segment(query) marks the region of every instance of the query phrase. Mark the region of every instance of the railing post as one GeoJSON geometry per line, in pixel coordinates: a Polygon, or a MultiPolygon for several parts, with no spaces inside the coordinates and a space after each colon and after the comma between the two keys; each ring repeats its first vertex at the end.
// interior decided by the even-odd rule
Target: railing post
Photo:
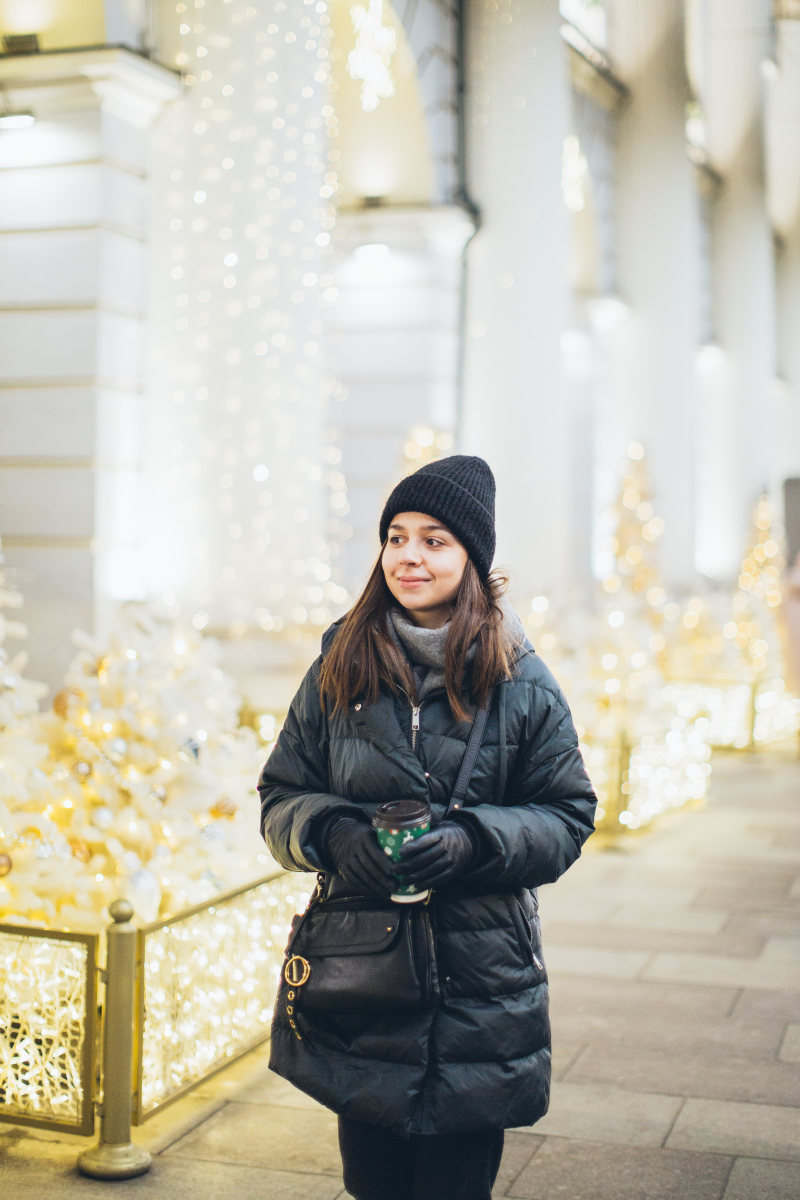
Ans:
{"type": "Polygon", "coordinates": [[[77,1166],[83,1174],[99,1179],[123,1179],[141,1175],[149,1169],[152,1161],[149,1152],[131,1142],[133,1025],[136,943],[136,929],[131,923],[133,908],[128,901],[119,899],[108,907],[113,923],[107,930],[107,952],[102,1061],[103,1097],[99,1142],[79,1155],[77,1166]]]}

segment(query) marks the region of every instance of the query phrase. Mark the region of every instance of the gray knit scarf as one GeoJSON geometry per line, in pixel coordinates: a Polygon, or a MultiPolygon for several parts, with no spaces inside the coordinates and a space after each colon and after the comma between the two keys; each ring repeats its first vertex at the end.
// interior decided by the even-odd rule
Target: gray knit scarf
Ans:
{"type": "MultiPolygon", "coordinates": [[[[389,610],[389,633],[396,645],[403,651],[411,666],[420,700],[436,688],[445,687],[445,645],[450,625],[449,621],[439,628],[430,629],[414,624],[400,607],[392,606],[389,610]]],[[[505,597],[501,602],[505,626],[515,643],[521,644],[524,639],[524,630],[520,619],[505,597]]],[[[466,664],[473,661],[475,654],[475,644],[468,649],[465,660],[466,664]]]]}

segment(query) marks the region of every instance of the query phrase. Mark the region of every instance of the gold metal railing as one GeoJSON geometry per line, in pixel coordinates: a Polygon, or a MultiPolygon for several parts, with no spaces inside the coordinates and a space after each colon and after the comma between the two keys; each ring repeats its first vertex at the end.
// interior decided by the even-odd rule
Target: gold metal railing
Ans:
{"type": "Polygon", "coordinates": [[[92,1135],[96,1112],[100,1117],[100,1141],[77,1158],[81,1172],[99,1179],[120,1179],[141,1174],[150,1167],[150,1155],[131,1141],[131,1128],[267,1039],[284,947],[292,914],[305,906],[312,885],[308,875],[279,873],[137,930],[130,903],[119,899],[110,906],[112,921],[105,934],[105,968],[99,971],[100,936],[0,924],[0,1120],[92,1135]],[[97,981],[104,984],[101,1021],[97,981]]]}
{"type": "Polygon", "coordinates": [[[25,925],[0,925],[0,1120],[83,1134],[93,1134],[98,1038],[97,972],[98,935],[42,930],[25,925]]]}
{"type": "Polygon", "coordinates": [[[134,1121],[137,1125],[211,1075],[267,1039],[291,913],[304,907],[312,887],[308,876],[282,873],[143,928],[139,935],[139,981],[138,1038],[135,1056],[134,1121]]]}

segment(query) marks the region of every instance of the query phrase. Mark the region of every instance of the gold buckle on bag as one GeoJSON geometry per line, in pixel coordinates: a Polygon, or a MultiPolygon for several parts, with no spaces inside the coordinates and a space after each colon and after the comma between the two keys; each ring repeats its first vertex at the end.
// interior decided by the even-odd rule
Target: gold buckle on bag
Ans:
{"type": "Polygon", "coordinates": [[[303,957],[298,955],[294,955],[287,961],[284,971],[284,978],[287,983],[294,987],[301,987],[308,979],[311,972],[311,967],[309,962],[303,957]]]}

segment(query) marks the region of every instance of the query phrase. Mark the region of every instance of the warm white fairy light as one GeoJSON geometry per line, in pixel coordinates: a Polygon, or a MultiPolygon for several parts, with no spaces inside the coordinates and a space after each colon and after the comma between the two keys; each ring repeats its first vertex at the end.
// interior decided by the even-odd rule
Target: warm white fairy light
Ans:
{"type": "Polygon", "coordinates": [[[151,589],[206,613],[206,624],[237,636],[256,628],[279,633],[313,610],[324,624],[346,598],[336,582],[336,545],[346,533],[347,502],[343,476],[329,464],[325,430],[338,389],[327,365],[324,316],[337,294],[329,255],[338,178],[337,119],[329,99],[329,18],[326,0],[277,0],[267,11],[241,0],[222,4],[176,5],[172,32],[175,64],[183,68],[186,92],[158,127],[154,169],[152,360],[149,374],[150,428],[146,457],[151,501],[151,589]]]}
{"type": "Polygon", "coordinates": [[[590,181],[588,163],[582,152],[578,137],[570,133],[564,140],[562,159],[562,175],[561,182],[563,199],[566,206],[572,213],[580,213],[586,206],[587,198],[590,181]]]}
{"type": "Polygon", "coordinates": [[[305,907],[313,885],[313,877],[288,873],[144,935],[145,1022],[142,1045],[142,1109],[146,1115],[187,1086],[191,1086],[215,1069],[266,1037],[292,915],[305,907]]]}
{"type": "Polygon", "coordinates": [[[384,13],[382,0],[369,0],[369,5],[355,4],[351,6],[351,20],[356,36],[355,46],[348,56],[347,65],[351,78],[362,81],[361,94],[361,103],[364,110],[370,112],[376,109],[381,99],[391,98],[395,91],[390,69],[392,56],[396,48],[396,36],[394,28],[383,24],[384,13]]]}
{"type": "Polygon", "coordinates": [[[92,1033],[93,1014],[88,1011],[90,955],[89,941],[61,940],[56,936],[43,936],[0,929],[0,1094],[3,1114],[10,1119],[21,1117],[63,1122],[67,1127],[79,1126],[85,1097],[84,1086],[92,1082],[83,1078],[83,1058],[85,1041],[92,1033]]]}
{"type": "Polygon", "coordinates": [[[452,432],[423,425],[413,427],[403,446],[404,461],[403,466],[405,473],[410,473],[422,466],[441,458],[451,452],[454,440],[452,432]]]}

